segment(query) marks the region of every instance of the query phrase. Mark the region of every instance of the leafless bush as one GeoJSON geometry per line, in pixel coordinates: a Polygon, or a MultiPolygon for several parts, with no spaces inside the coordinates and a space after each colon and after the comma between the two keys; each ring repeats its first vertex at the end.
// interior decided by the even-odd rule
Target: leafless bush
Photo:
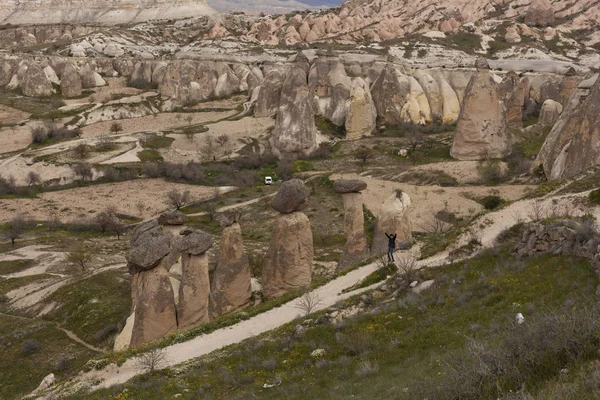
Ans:
{"type": "Polygon", "coordinates": [[[173,189],[167,193],[166,203],[174,207],[178,210],[190,201],[190,194],[189,190],[182,191],[177,189],[173,189]]]}
{"type": "Polygon", "coordinates": [[[28,175],[28,185],[31,186],[36,186],[41,184],[42,182],[41,176],[37,173],[33,171],[30,171],[28,175]]]}
{"type": "Polygon", "coordinates": [[[27,355],[35,353],[39,351],[40,347],[40,342],[35,339],[27,339],[21,343],[21,352],[27,355]]]}
{"type": "Polygon", "coordinates": [[[446,232],[450,229],[451,226],[452,225],[438,218],[438,213],[433,213],[422,222],[421,228],[425,230],[426,232],[436,234],[442,234],[446,232]]]}
{"type": "Polygon", "coordinates": [[[70,263],[79,266],[81,269],[83,271],[92,258],[92,254],[87,248],[80,244],[77,244],[71,248],[67,256],[66,260],[70,263]]]}
{"type": "Polygon", "coordinates": [[[505,173],[503,170],[501,162],[498,160],[489,158],[485,160],[480,162],[477,167],[477,171],[481,182],[487,184],[493,184],[501,182],[505,178],[505,173]]]}
{"type": "Polygon", "coordinates": [[[141,373],[149,373],[157,369],[160,369],[168,364],[168,359],[166,351],[164,348],[156,348],[144,353],[139,356],[137,360],[136,365],[138,369],[141,373]]]}
{"type": "Polygon", "coordinates": [[[355,153],[355,158],[359,160],[364,164],[366,164],[374,155],[373,151],[369,148],[365,146],[360,146],[355,153]]]}
{"type": "Polygon", "coordinates": [[[89,148],[85,143],[84,145],[83,143],[78,145],[73,149],[76,156],[81,159],[86,158],[89,153],[89,148]]]}
{"type": "Polygon", "coordinates": [[[80,178],[81,181],[91,180],[93,177],[93,172],[92,168],[89,164],[81,162],[78,163],[72,166],[72,169],[75,175],[80,178]]]}
{"type": "Polygon", "coordinates": [[[283,159],[279,161],[277,169],[277,173],[282,179],[287,180],[291,178],[293,174],[294,170],[294,164],[293,160],[289,159],[283,159]]]}
{"type": "Polygon", "coordinates": [[[316,292],[312,291],[307,291],[298,299],[294,307],[298,309],[302,312],[304,316],[311,314],[322,303],[322,299],[316,292]]]}
{"type": "Polygon", "coordinates": [[[12,219],[3,233],[4,236],[11,241],[12,247],[14,247],[16,239],[19,239],[24,232],[27,224],[25,223],[27,222],[24,216],[19,214],[12,219]]]}
{"type": "Polygon", "coordinates": [[[115,142],[109,135],[103,134],[99,137],[99,139],[96,148],[97,150],[102,152],[105,151],[109,151],[115,149],[117,146],[115,142]]]}
{"type": "Polygon", "coordinates": [[[110,130],[111,133],[115,135],[118,134],[123,131],[123,128],[121,124],[117,122],[113,122],[110,126],[109,130],[110,130]]]}
{"type": "Polygon", "coordinates": [[[532,202],[528,216],[531,221],[539,221],[545,218],[546,214],[546,208],[543,202],[543,200],[536,200],[532,202]]]}
{"type": "Polygon", "coordinates": [[[217,147],[215,142],[212,137],[212,136],[207,135],[206,137],[205,135],[204,143],[201,148],[200,151],[203,156],[206,160],[212,160],[216,158],[216,153],[217,147]]]}
{"type": "Polygon", "coordinates": [[[404,276],[407,281],[411,282],[414,280],[417,269],[417,263],[414,257],[410,255],[403,255],[405,256],[398,257],[395,263],[398,269],[400,274],[404,276]]]}
{"type": "Polygon", "coordinates": [[[360,363],[355,373],[356,373],[357,376],[362,377],[373,375],[379,372],[379,368],[377,364],[373,364],[369,361],[368,360],[360,363]]]}

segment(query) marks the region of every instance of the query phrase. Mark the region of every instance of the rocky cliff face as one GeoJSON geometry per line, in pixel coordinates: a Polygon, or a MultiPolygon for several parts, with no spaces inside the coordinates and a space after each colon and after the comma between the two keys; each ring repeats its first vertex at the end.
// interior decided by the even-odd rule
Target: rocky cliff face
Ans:
{"type": "Polygon", "coordinates": [[[35,0],[24,2],[16,0],[1,0],[0,5],[0,22],[4,24],[24,25],[73,23],[77,24],[90,23],[110,25],[141,22],[153,20],[163,20],[187,18],[215,14],[216,12],[206,4],[204,0],[119,0],[115,1],[103,0],[35,0]]]}

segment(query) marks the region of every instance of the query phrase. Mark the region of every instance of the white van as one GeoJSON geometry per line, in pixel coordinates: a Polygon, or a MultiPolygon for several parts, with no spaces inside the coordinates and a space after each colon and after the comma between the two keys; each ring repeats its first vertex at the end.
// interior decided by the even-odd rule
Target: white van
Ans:
{"type": "Polygon", "coordinates": [[[273,181],[271,176],[265,176],[264,183],[265,181],[265,185],[270,185],[274,182],[273,181]]]}

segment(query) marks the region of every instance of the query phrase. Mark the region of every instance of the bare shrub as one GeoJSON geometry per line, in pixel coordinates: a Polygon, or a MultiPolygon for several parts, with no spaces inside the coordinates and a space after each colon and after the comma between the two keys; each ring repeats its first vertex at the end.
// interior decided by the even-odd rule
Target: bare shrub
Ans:
{"type": "Polygon", "coordinates": [[[99,225],[101,231],[104,232],[111,229],[117,219],[116,215],[117,211],[116,206],[110,205],[102,211],[97,214],[95,218],[96,223],[99,225]]]}
{"type": "Polygon", "coordinates": [[[77,244],[71,248],[68,254],[67,253],[66,261],[77,266],[81,268],[82,272],[85,268],[92,259],[92,253],[87,248],[80,244],[77,244]]]}
{"type": "Polygon", "coordinates": [[[26,226],[26,221],[24,216],[19,214],[12,219],[3,233],[4,236],[11,241],[11,246],[14,247],[16,239],[19,239],[25,230],[26,226]]]}
{"type": "Polygon", "coordinates": [[[438,218],[438,213],[433,213],[422,222],[421,228],[425,230],[426,232],[436,234],[442,234],[446,232],[450,229],[451,226],[452,225],[438,218]]]}
{"type": "Polygon", "coordinates": [[[174,207],[178,210],[185,205],[190,201],[190,194],[189,190],[182,191],[177,189],[173,189],[167,193],[167,197],[166,202],[169,205],[174,207]]]}
{"type": "Polygon", "coordinates": [[[102,152],[105,151],[109,151],[115,149],[117,146],[113,139],[108,135],[104,134],[102,134],[99,138],[96,148],[97,150],[102,152]]]}
{"type": "Polygon", "coordinates": [[[207,135],[204,139],[204,143],[201,148],[200,151],[206,160],[212,160],[216,158],[216,153],[217,147],[215,142],[212,137],[212,136],[207,135]]]}
{"type": "Polygon", "coordinates": [[[82,181],[91,180],[93,177],[93,172],[92,167],[88,164],[87,163],[79,162],[71,167],[75,175],[82,181]]]}
{"type": "Polygon", "coordinates": [[[283,159],[279,161],[277,169],[277,173],[282,179],[286,180],[290,179],[293,175],[294,169],[294,164],[293,160],[289,159],[283,159]]]}
{"type": "Polygon", "coordinates": [[[360,363],[356,371],[355,372],[357,376],[362,377],[373,375],[379,372],[379,368],[377,364],[373,364],[369,361],[368,360],[360,363]]]}
{"type": "Polygon", "coordinates": [[[369,160],[373,158],[374,154],[372,150],[369,148],[365,146],[361,146],[355,153],[355,158],[359,160],[364,164],[366,164],[369,160]]]}
{"type": "Polygon", "coordinates": [[[543,202],[543,200],[536,200],[532,202],[530,210],[528,214],[529,219],[532,221],[539,221],[545,218],[546,214],[546,208],[543,202]]]}
{"type": "Polygon", "coordinates": [[[398,257],[396,261],[396,265],[400,274],[405,277],[407,281],[411,282],[414,280],[417,269],[417,263],[414,257],[410,255],[403,255],[405,256],[398,257]]]}
{"type": "Polygon", "coordinates": [[[405,136],[406,139],[411,148],[412,151],[414,152],[419,145],[423,143],[424,143],[424,136],[422,133],[415,131],[409,131],[405,136]]]}
{"type": "Polygon", "coordinates": [[[140,217],[141,218],[143,218],[143,214],[146,207],[144,203],[140,201],[138,202],[137,202],[135,206],[137,210],[140,217]]]}
{"type": "Polygon", "coordinates": [[[28,174],[28,185],[31,186],[37,186],[41,184],[42,182],[41,176],[37,173],[33,171],[30,171],[28,174]]]}
{"type": "Polygon", "coordinates": [[[160,369],[168,364],[168,359],[166,351],[164,348],[156,348],[142,354],[138,357],[136,361],[136,365],[138,369],[141,373],[149,373],[157,369],[160,369]]]}
{"type": "Polygon", "coordinates": [[[39,351],[41,346],[40,345],[39,341],[35,339],[27,339],[21,343],[21,350],[23,354],[27,355],[35,353],[39,351]]]}
{"type": "Polygon", "coordinates": [[[505,175],[500,160],[488,158],[485,160],[480,162],[477,167],[477,171],[481,182],[485,184],[496,184],[500,182],[504,179],[505,175]]]}
{"type": "Polygon", "coordinates": [[[113,122],[110,126],[109,130],[110,130],[111,133],[115,135],[118,134],[123,131],[123,128],[121,124],[117,122],[113,122]]]}
{"type": "Polygon", "coordinates": [[[83,144],[79,144],[74,148],[74,152],[77,157],[81,159],[86,158],[89,153],[89,148],[87,145],[83,144]]]}
{"type": "Polygon", "coordinates": [[[300,310],[303,314],[303,316],[310,314],[315,311],[318,306],[322,303],[322,299],[316,292],[312,291],[306,291],[301,297],[297,299],[297,301],[294,306],[296,308],[300,310]]]}

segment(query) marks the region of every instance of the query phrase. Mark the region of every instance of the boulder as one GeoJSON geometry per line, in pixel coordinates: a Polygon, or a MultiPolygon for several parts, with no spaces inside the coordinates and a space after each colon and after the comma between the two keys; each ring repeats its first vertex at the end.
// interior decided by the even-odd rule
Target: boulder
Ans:
{"type": "MultiPolygon", "coordinates": [[[[367,258],[369,253],[369,250],[364,230],[364,223],[363,204],[362,193],[353,191],[351,192],[343,192],[342,197],[344,208],[344,217],[346,240],[337,268],[339,270],[344,270],[367,258]]],[[[364,185],[354,187],[357,189],[361,187],[366,188],[366,184],[361,181],[357,181],[364,185]]],[[[350,188],[349,184],[346,188],[350,188]]]]}
{"type": "Polygon", "coordinates": [[[273,198],[270,205],[277,211],[281,213],[292,213],[300,210],[306,207],[308,203],[309,190],[300,179],[292,179],[283,183],[277,193],[273,198]]]}
{"type": "Polygon", "coordinates": [[[126,256],[129,270],[132,275],[148,269],[155,268],[160,262],[170,251],[170,239],[168,235],[163,232],[157,220],[152,220],[139,225],[132,231],[131,242],[131,246],[126,256]]]}
{"type": "Polygon", "coordinates": [[[520,43],[522,39],[516,27],[509,27],[506,29],[505,40],[508,43],[520,43]]]}
{"type": "Polygon", "coordinates": [[[54,92],[52,84],[40,66],[36,64],[31,64],[28,69],[21,84],[21,88],[24,95],[30,97],[46,97],[51,96],[54,92]]]}
{"type": "Polygon", "coordinates": [[[335,181],[333,186],[336,193],[342,193],[340,194],[349,193],[357,193],[362,191],[366,189],[368,185],[364,181],[357,179],[339,179],[335,181]]]}
{"type": "Polygon", "coordinates": [[[78,73],[73,65],[69,61],[63,69],[62,77],[60,83],[60,87],[62,96],[66,98],[76,97],[82,95],[82,84],[81,79],[78,73]]]}
{"type": "Polygon", "coordinates": [[[563,110],[563,107],[560,103],[550,99],[547,99],[542,105],[539,115],[538,123],[545,126],[553,126],[558,119],[563,110]]]}
{"type": "Polygon", "coordinates": [[[387,253],[388,245],[388,240],[385,233],[397,235],[396,244],[396,249],[404,243],[410,242],[412,238],[412,226],[408,216],[408,211],[411,201],[409,196],[404,192],[399,192],[388,197],[377,212],[376,221],[371,244],[371,255],[383,255],[387,253]]]}
{"type": "Polygon", "coordinates": [[[353,78],[350,90],[350,95],[345,104],[346,112],[345,110],[346,117],[345,121],[346,137],[347,140],[356,140],[366,136],[370,136],[376,125],[377,111],[372,98],[371,93],[367,84],[362,78],[353,78]]]}
{"type": "Polygon", "coordinates": [[[525,15],[524,20],[525,24],[531,27],[545,27],[550,25],[554,22],[555,18],[554,12],[552,9],[552,5],[549,0],[533,0],[530,5],[525,15]]]}
{"type": "Polygon", "coordinates": [[[271,241],[265,257],[262,273],[263,294],[267,298],[272,298],[280,296],[289,291],[310,285],[312,275],[313,253],[313,238],[309,218],[299,211],[279,216],[274,223],[271,241]]]}
{"type": "Polygon", "coordinates": [[[393,65],[388,64],[381,72],[371,87],[371,95],[376,108],[378,120],[387,125],[397,125],[403,122],[402,115],[402,109],[406,101],[406,98],[410,91],[410,84],[408,80],[404,81],[400,83],[398,74],[393,65]]]}
{"type": "Polygon", "coordinates": [[[109,43],[102,50],[103,54],[109,57],[120,57],[125,54],[125,52],[122,47],[115,43],[109,43]]]}
{"type": "Polygon", "coordinates": [[[87,55],[85,49],[82,45],[74,43],[70,45],[70,50],[69,50],[72,57],[86,57],[87,55]]]}
{"type": "Polygon", "coordinates": [[[244,248],[241,228],[238,223],[234,223],[224,228],[221,238],[217,268],[213,274],[212,279],[210,303],[211,309],[211,315],[213,318],[243,307],[249,304],[252,295],[251,284],[251,277],[248,258],[244,248]]]}
{"type": "Polygon", "coordinates": [[[163,337],[169,333],[175,331],[177,327],[177,318],[172,287],[167,270],[162,266],[156,268],[139,272],[133,276],[132,285],[132,298],[133,322],[129,347],[135,347],[163,337]]]}
{"type": "Polygon", "coordinates": [[[51,83],[56,85],[60,85],[60,81],[56,73],[53,68],[49,65],[48,65],[43,68],[43,70],[46,76],[51,83]]]}
{"type": "Polygon", "coordinates": [[[275,126],[271,140],[273,152],[280,157],[290,156],[291,157],[306,156],[317,148],[317,132],[314,121],[315,108],[313,103],[314,98],[307,85],[307,79],[305,69],[295,64],[287,75],[282,87],[279,106],[276,116],[275,126]]]}
{"type": "Polygon", "coordinates": [[[203,254],[211,248],[213,244],[212,236],[199,230],[189,228],[185,228],[180,232],[180,236],[176,240],[175,247],[181,254],[186,253],[194,255],[199,255],[203,254]]]}
{"type": "Polygon", "coordinates": [[[188,218],[184,213],[179,210],[172,210],[164,213],[160,215],[158,219],[158,223],[162,225],[183,225],[187,222],[188,218]]]}
{"type": "Polygon", "coordinates": [[[534,169],[542,165],[544,173],[549,180],[571,178],[600,163],[600,147],[596,144],[600,142],[600,80],[597,80],[589,92],[585,89],[577,89],[566,106],[547,137],[540,151],[534,164],[534,169]]]}
{"type": "Polygon", "coordinates": [[[511,150],[510,136],[508,130],[505,107],[502,101],[497,85],[491,76],[489,70],[483,66],[488,64],[483,58],[477,61],[478,71],[471,79],[466,91],[462,107],[457,124],[457,127],[450,153],[452,157],[462,160],[480,160],[488,157],[497,158],[503,158],[509,154],[511,150]]]}

